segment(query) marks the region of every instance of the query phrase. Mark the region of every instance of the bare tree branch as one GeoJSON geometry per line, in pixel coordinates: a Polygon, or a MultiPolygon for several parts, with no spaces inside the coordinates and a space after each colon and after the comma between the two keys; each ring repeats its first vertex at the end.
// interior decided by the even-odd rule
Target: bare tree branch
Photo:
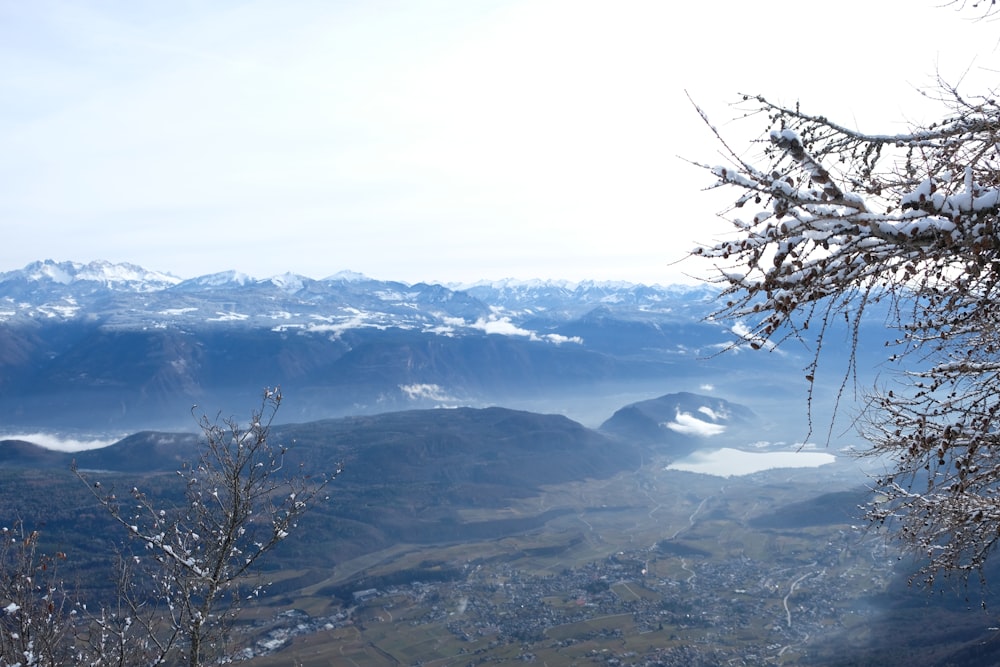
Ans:
{"type": "Polygon", "coordinates": [[[70,663],[73,657],[72,648],[73,626],[70,616],[69,599],[64,585],[59,576],[59,566],[66,557],[60,551],[50,556],[39,551],[39,535],[37,531],[29,531],[18,521],[11,527],[0,527],[0,664],[30,667],[59,667],[70,663]]]}
{"type": "MultiPolygon", "coordinates": [[[[890,457],[899,468],[876,484],[879,500],[869,510],[873,522],[894,526],[905,543],[927,559],[926,580],[943,570],[964,575],[980,570],[1000,535],[1000,400],[995,392],[1000,371],[1000,213],[1000,107],[992,94],[970,99],[942,83],[941,96],[946,112],[941,121],[894,135],[862,134],[817,115],[777,105],[760,96],[743,96],[745,117],[768,117],[763,163],[749,165],[722,141],[729,161],[723,166],[701,165],[716,178],[714,186],[735,190],[734,204],[726,213],[736,233],[735,238],[695,249],[692,254],[713,259],[724,291],[716,317],[740,320],[757,346],[780,343],[811,328],[821,350],[830,322],[843,317],[853,332],[849,374],[855,366],[858,325],[873,303],[887,304],[897,336],[887,362],[906,361],[907,369],[893,389],[870,396],[863,426],[874,455],[890,457]]],[[[818,358],[810,366],[808,378],[813,380],[818,358]]]]}
{"type": "Polygon", "coordinates": [[[176,472],[184,487],[184,503],[174,507],[133,487],[122,500],[113,489],[106,491],[91,483],[81,471],[76,472],[136,545],[129,568],[124,605],[135,614],[143,604],[158,604],[157,614],[141,616],[154,664],[182,659],[193,667],[223,656],[227,628],[247,598],[259,593],[262,585],[251,577],[257,563],[294,531],[302,515],[321,498],[326,485],[339,473],[339,464],[330,473],[312,476],[286,469],[286,448],[270,443],[270,428],[281,402],[280,389],[266,389],[260,407],[252,411],[248,425],[231,418],[196,417],[205,438],[200,459],[176,472]],[[133,587],[132,568],[144,577],[143,602],[133,587]]]}

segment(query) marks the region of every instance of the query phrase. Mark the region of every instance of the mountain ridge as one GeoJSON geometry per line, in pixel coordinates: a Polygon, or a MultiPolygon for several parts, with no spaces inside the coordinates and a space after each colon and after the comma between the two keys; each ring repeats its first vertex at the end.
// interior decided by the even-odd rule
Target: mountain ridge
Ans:
{"type": "Polygon", "coordinates": [[[404,281],[376,279],[347,268],[320,278],[314,278],[290,271],[265,277],[252,276],[240,271],[229,269],[187,278],[181,278],[170,273],[147,269],[127,262],[116,263],[105,260],[93,260],[86,262],[45,260],[34,261],[24,267],[0,272],[0,283],[18,279],[36,282],[53,282],[66,285],[76,282],[101,282],[110,286],[121,285],[125,287],[144,282],[142,291],[155,291],[186,283],[216,284],[233,283],[240,284],[273,282],[293,278],[308,282],[382,282],[411,286],[421,284],[435,284],[456,291],[486,288],[497,290],[509,290],[551,288],[573,291],[596,289],[618,290],[645,287],[662,290],[685,291],[703,291],[704,286],[679,284],[667,286],[626,281],[606,280],[525,279],[513,278],[467,282],[428,283],[421,281],[410,283],[404,281]]]}
{"type": "Polygon", "coordinates": [[[98,317],[116,326],[201,326],[234,323],[271,327],[316,329],[325,326],[386,326],[392,324],[445,330],[523,316],[524,309],[547,313],[550,320],[578,316],[584,309],[600,303],[649,312],[667,312],[666,302],[698,293],[707,306],[713,290],[667,288],[622,282],[500,281],[460,288],[433,283],[408,283],[372,279],[352,272],[340,272],[318,280],[291,272],[261,279],[232,270],[182,280],[167,273],[149,271],[135,265],[96,261],[88,264],[44,260],[14,271],[0,272],[0,321],[55,321],[98,317]]]}
{"type": "Polygon", "coordinates": [[[168,427],[185,419],[191,404],[215,405],[227,410],[244,403],[262,386],[282,385],[301,411],[296,420],[437,406],[505,404],[569,392],[576,396],[608,391],[607,386],[651,384],[647,391],[666,389],[682,355],[691,364],[700,354],[689,341],[678,347],[695,327],[699,344],[724,344],[733,337],[724,326],[705,320],[712,307],[711,291],[652,287],[619,282],[499,281],[460,291],[441,284],[383,281],[344,271],[318,281],[291,272],[260,280],[232,270],[184,280],[129,264],[56,262],[48,260],[0,274],[0,410],[7,418],[1,429],[75,428],[105,432],[168,427]]]}
{"type": "MultiPolygon", "coordinates": [[[[720,398],[682,392],[625,405],[598,428],[588,428],[564,415],[540,413],[497,406],[480,408],[420,409],[322,419],[304,423],[280,423],[272,427],[272,438],[314,450],[330,444],[330,433],[400,433],[413,440],[425,438],[440,445],[448,435],[462,434],[462,425],[475,424],[492,439],[507,442],[513,449],[526,450],[540,431],[556,434],[552,440],[544,441],[544,447],[565,447],[569,440],[609,436],[623,445],[666,455],[678,455],[680,450],[661,447],[686,440],[687,433],[667,429],[653,438],[639,437],[618,425],[618,417],[637,408],[648,414],[650,405],[674,407],[703,415],[696,418],[706,425],[755,423],[757,417],[749,408],[720,398]],[[535,434],[525,440],[524,433],[535,434]]],[[[102,447],[73,452],[64,452],[32,442],[25,437],[14,439],[0,437],[0,465],[34,467],[40,464],[55,467],[65,467],[74,460],[81,466],[121,472],[169,472],[185,460],[190,461],[197,448],[199,436],[195,431],[173,432],[146,430],[132,433],[102,447]]],[[[372,438],[342,437],[349,444],[340,453],[372,438]]],[[[731,437],[713,439],[710,446],[717,447],[720,441],[729,442],[731,437]]],[[[395,467],[410,456],[391,461],[390,466],[395,467]]],[[[701,443],[708,443],[710,438],[702,434],[701,443]]],[[[721,430],[707,436],[723,435],[721,430]]]]}
{"type": "Polygon", "coordinates": [[[710,384],[739,399],[752,386],[768,386],[767,399],[791,398],[805,386],[802,368],[812,360],[809,345],[756,355],[730,324],[711,319],[718,291],[712,286],[653,286],[622,282],[514,280],[482,282],[461,291],[442,284],[383,281],[344,271],[318,281],[292,272],[261,280],[233,271],[184,280],[131,265],[63,263],[46,260],[0,276],[0,431],[71,429],[105,433],[172,427],[186,422],[191,404],[210,405],[229,412],[249,403],[262,387],[280,385],[294,401],[294,420],[434,407],[503,405],[532,409],[545,402],[596,424],[595,403],[600,410],[620,407],[617,394],[653,396],[710,384]]]}

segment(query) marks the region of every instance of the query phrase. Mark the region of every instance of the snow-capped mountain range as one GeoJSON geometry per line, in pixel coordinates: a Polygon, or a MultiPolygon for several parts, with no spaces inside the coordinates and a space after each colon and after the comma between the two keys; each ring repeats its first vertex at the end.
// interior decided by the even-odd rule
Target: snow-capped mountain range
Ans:
{"type": "Polygon", "coordinates": [[[232,270],[184,280],[170,274],[152,271],[133,265],[95,261],[87,264],[47,260],[33,263],[21,269],[0,274],[0,322],[86,318],[100,318],[104,326],[137,327],[203,326],[215,323],[238,323],[284,331],[297,330],[334,333],[351,328],[403,327],[448,335],[464,328],[489,332],[514,327],[524,318],[572,319],[602,304],[649,314],[664,314],[676,308],[681,296],[686,304],[702,299],[695,316],[704,316],[713,293],[709,288],[647,286],[621,282],[514,281],[482,282],[467,286],[381,281],[348,270],[318,280],[292,273],[259,279],[232,270]]]}
{"type": "Polygon", "coordinates": [[[288,400],[283,418],[301,420],[419,407],[495,405],[562,412],[592,425],[629,400],[715,386],[737,400],[749,393],[775,400],[802,382],[802,354],[717,354],[740,340],[730,325],[710,320],[716,294],[710,287],[652,286],[626,283],[527,281],[484,282],[465,286],[383,281],[344,271],[319,280],[291,273],[260,280],[234,271],[186,279],[128,264],[42,261],[0,275],[0,429],[75,427],[100,431],[189,425],[192,403],[237,413],[265,386],[281,385],[288,400]]]}

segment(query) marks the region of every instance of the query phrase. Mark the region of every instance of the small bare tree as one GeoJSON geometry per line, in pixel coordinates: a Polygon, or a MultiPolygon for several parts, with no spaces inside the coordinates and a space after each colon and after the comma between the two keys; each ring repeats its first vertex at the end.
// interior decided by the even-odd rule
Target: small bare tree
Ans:
{"type": "Polygon", "coordinates": [[[746,160],[713,129],[728,158],[724,165],[702,165],[714,175],[717,187],[735,189],[734,205],[726,214],[736,232],[733,238],[696,249],[693,254],[713,259],[724,290],[718,316],[747,322],[748,342],[755,347],[799,337],[815,344],[816,356],[804,373],[812,388],[826,331],[833,321],[847,321],[856,347],[858,327],[866,308],[879,301],[888,306],[893,333],[885,360],[905,362],[905,371],[870,395],[863,433],[872,444],[871,454],[885,457],[896,466],[874,484],[878,500],[870,508],[871,520],[896,527],[905,544],[927,559],[926,580],[933,581],[936,572],[979,572],[1000,537],[1000,291],[1000,105],[992,93],[971,99],[943,83],[937,98],[946,111],[940,121],[899,134],[865,134],[839,124],[822,115],[774,103],[761,96],[743,96],[745,115],[767,120],[760,159],[746,160]]]}
{"type": "Polygon", "coordinates": [[[234,418],[197,418],[205,438],[199,460],[177,472],[184,485],[184,503],[175,506],[148,495],[135,486],[123,497],[78,473],[112,517],[125,528],[133,544],[139,546],[123,561],[128,567],[119,586],[121,607],[97,625],[111,645],[128,646],[131,635],[141,636],[151,664],[182,661],[194,667],[225,654],[229,626],[244,601],[260,593],[260,582],[251,576],[261,560],[296,528],[299,520],[339,470],[314,476],[286,468],[285,448],[270,443],[270,427],[282,400],[279,389],[266,389],[260,407],[252,412],[248,425],[242,425],[234,418]]]}
{"type": "MultiPolygon", "coordinates": [[[[79,601],[76,605],[75,640],[75,658],[73,664],[79,667],[124,667],[161,664],[168,653],[169,641],[164,637],[163,625],[165,601],[160,597],[150,596],[148,586],[140,588],[135,577],[135,559],[119,554],[110,598],[102,604],[88,605],[79,601]]],[[[174,634],[168,631],[166,638],[174,634]]]]}
{"type": "Polygon", "coordinates": [[[59,667],[73,662],[72,630],[73,626],[65,587],[59,577],[59,566],[66,556],[58,552],[52,555],[43,554],[39,548],[39,534],[35,531],[26,531],[18,521],[13,527],[0,527],[0,665],[19,665],[25,667],[59,667]]]}

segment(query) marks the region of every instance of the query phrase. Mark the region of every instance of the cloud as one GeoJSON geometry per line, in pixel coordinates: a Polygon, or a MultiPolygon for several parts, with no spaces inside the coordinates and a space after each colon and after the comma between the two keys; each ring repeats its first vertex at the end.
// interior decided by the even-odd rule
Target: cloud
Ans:
{"type": "Polygon", "coordinates": [[[503,318],[487,320],[480,318],[473,324],[469,326],[473,328],[480,329],[488,334],[495,334],[511,336],[522,336],[531,337],[535,336],[534,332],[520,328],[516,325],[512,323],[508,317],[503,318]]]}
{"type": "Polygon", "coordinates": [[[512,336],[524,336],[533,341],[546,341],[558,345],[568,342],[582,344],[584,340],[577,336],[569,337],[558,334],[546,334],[540,335],[535,332],[521,328],[511,322],[509,316],[487,320],[481,317],[469,327],[479,329],[488,334],[494,334],[512,336]]]}
{"type": "Polygon", "coordinates": [[[447,394],[441,386],[436,384],[420,383],[407,385],[399,385],[399,389],[411,400],[455,401],[455,398],[447,394]]]}
{"type": "Polygon", "coordinates": [[[547,334],[541,337],[557,345],[568,342],[582,344],[584,339],[578,336],[569,337],[558,334],[547,334]]]}
{"type": "Polygon", "coordinates": [[[119,438],[82,440],[62,437],[53,434],[39,433],[20,433],[18,434],[8,434],[0,435],[0,439],[27,441],[49,450],[65,452],[76,452],[106,447],[118,441],[119,438]]]}
{"type": "Polygon", "coordinates": [[[689,413],[685,413],[678,410],[674,421],[661,424],[671,430],[684,435],[692,435],[698,437],[709,437],[721,434],[726,430],[726,425],[708,423],[689,413]]]}

